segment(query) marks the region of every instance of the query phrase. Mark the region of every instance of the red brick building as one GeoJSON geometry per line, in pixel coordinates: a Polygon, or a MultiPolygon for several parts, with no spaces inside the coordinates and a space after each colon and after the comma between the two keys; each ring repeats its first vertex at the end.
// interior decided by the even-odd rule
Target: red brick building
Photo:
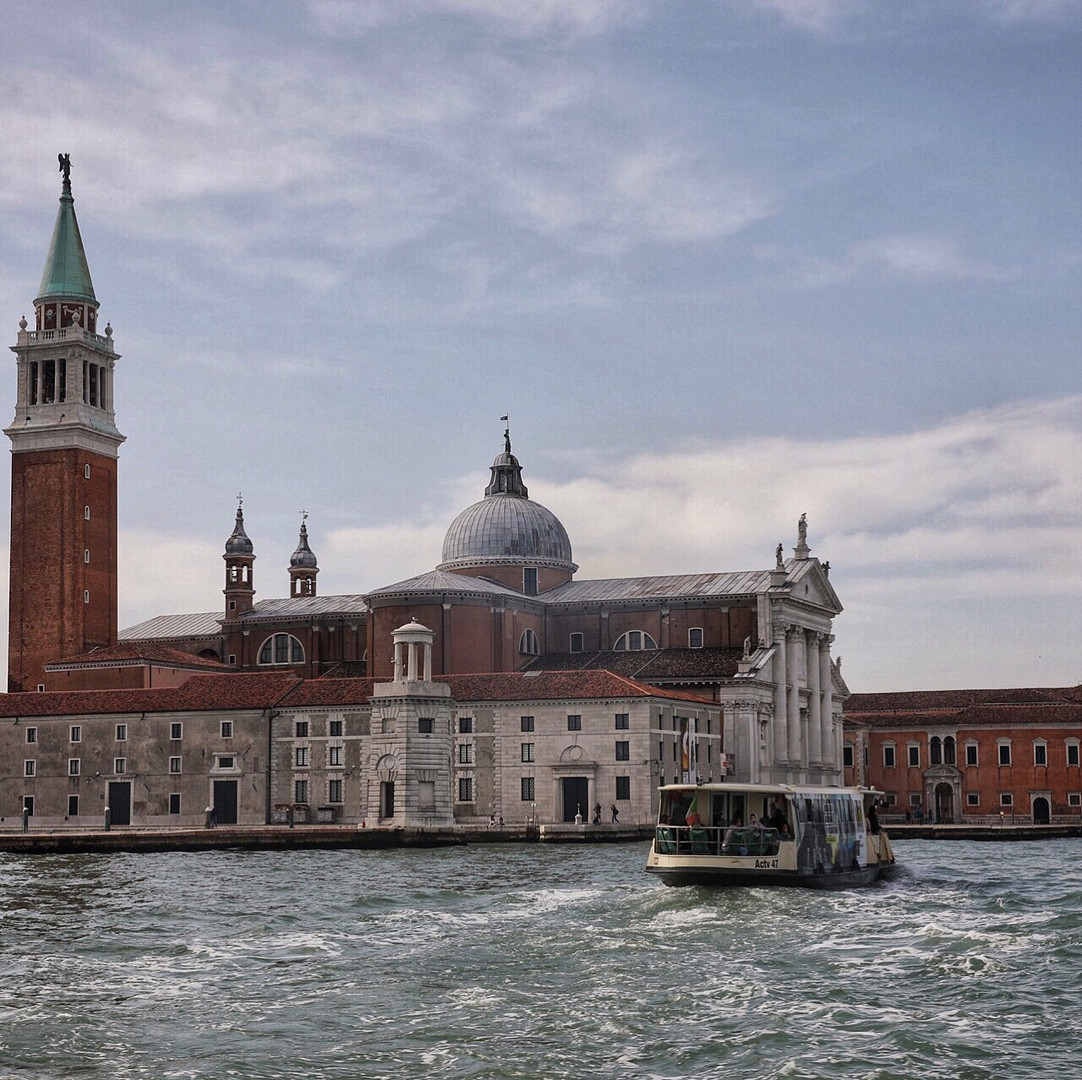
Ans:
{"type": "Polygon", "coordinates": [[[1082,738],[1082,686],[1058,689],[933,691],[851,695],[847,702],[843,758],[847,783],[869,784],[887,793],[898,814],[908,813],[912,819],[945,823],[992,823],[1000,820],[1039,823],[1077,822],[1082,819],[1082,766],[1079,761],[1082,738]]]}

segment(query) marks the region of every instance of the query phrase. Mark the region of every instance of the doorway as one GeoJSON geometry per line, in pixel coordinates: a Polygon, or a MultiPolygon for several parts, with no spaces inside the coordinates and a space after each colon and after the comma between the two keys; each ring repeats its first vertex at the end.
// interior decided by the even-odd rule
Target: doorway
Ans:
{"type": "Polygon", "coordinates": [[[223,825],[234,825],[238,823],[238,780],[213,780],[213,797],[212,804],[215,808],[217,823],[223,825]]]}
{"type": "Polygon", "coordinates": [[[393,818],[395,813],[395,797],[394,788],[395,786],[393,781],[382,781],[380,784],[380,818],[393,818]]]}
{"type": "Polygon", "coordinates": [[[1039,796],[1033,799],[1032,807],[1033,823],[1039,825],[1045,825],[1050,824],[1050,807],[1048,799],[1042,796],[1039,796]]]}
{"type": "Polygon", "coordinates": [[[951,785],[946,783],[940,783],[935,786],[935,806],[936,824],[954,824],[954,819],[953,809],[954,805],[953,789],[951,785]]]}
{"type": "Polygon", "coordinates": [[[114,826],[126,826],[131,824],[131,782],[115,782],[111,781],[108,785],[108,807],[110,824],[114,826]]]}
{"type": "Polygon", "coordinates": [[[574,822],[577,813],[581,813],[583,821],[588,821],[590,817],[589,794],[589,782],[587,777],[564,777],[562,781],[563,822],[574,822]]]}

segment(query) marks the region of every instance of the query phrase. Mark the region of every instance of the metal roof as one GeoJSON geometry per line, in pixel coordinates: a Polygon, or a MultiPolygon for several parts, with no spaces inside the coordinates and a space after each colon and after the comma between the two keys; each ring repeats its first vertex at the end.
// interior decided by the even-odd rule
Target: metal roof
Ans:
{"type": "MultiPolygon", "coordinates": [[[[482,578],[440,570],[434,570],[370,592],[369,597],[398,595],[403,593],[418,594],[441,594],[446,593],[512,596],[520,599],[524,595],[516,590],[482,578]]],[[[530,597],[531,600],[540,600],[540,597],[530,597]]]]}
{"type": "Polygon", "coordinates": [[[96,302],[95,295],[75,212],[70,180],[65,177],[56,220],[39,288],[38,300],[51,296],[96,302]]]}
{"type": "Polygon", "coordinates": [[[556,564],[574,569],[571,545],[565,529],[553,513],[539,503],[514,494],[495,493],[463,510],[449,526],[443,544],[441,567],[471,565],[487,562],[556,564]]]}
{"type": "Polygon", "coordinates": [[[738,571],[689,575],[673,575],[572,581],[544,593],[538,598],[549,604],[650,599],[655,600],[754,594],[766,590],[771,577],[768,571],[738,571]]]}
{"type": "Polygon", "coordinates": [[[220,635],[221,629],[220,624],[222,617],[217,611],[208,613],[170,614],[157,616],[119,631],[118,640],[123,641],[214,636],[220,635]]]}

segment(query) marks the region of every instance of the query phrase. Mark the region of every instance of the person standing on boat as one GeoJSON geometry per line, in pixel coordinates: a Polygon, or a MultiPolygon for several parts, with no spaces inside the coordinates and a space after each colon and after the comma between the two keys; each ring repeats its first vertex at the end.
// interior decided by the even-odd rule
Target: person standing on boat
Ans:
{"type": "Polygon", "coordinates": [[[870,833],[873,835],[878,835],[881,829],[877,814],[875,802],[873,803],[868,812],[867,819],[870,833]]]}

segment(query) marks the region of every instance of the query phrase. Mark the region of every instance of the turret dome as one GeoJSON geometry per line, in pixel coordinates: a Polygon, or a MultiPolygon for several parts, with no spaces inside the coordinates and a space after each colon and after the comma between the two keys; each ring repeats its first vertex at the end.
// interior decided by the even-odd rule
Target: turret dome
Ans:
{"type": "Polygon", "coordinates": [[[234,531],[226,542],[225,549],[225,555],[250,555],[254,553],[254,547],[250,539],[245,532],[242,507],[238,506],[234,531]]]}

